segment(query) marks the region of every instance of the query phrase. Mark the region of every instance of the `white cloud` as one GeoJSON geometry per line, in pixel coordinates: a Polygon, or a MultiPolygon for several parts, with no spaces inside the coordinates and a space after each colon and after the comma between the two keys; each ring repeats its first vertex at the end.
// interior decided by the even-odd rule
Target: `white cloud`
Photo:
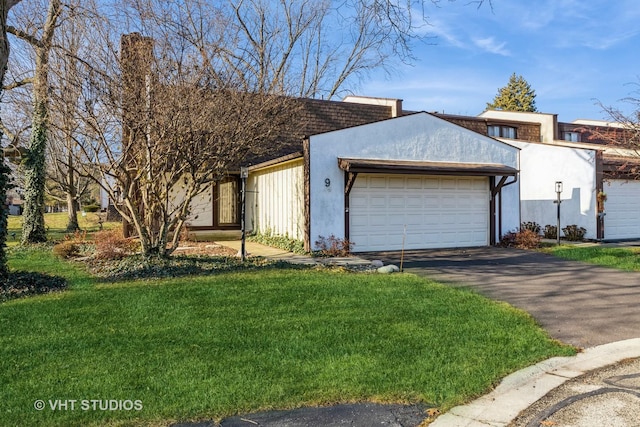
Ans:
{"type": "Polygon", "coordinates": [[[421,33],[429,37],[435,37],[434,42],[439,45],[442,45],[442,40],[446,44],[459,48],[464,48],[465,46],[463,42],[459,38],[460,31],[451,27],[451,25],[443,20],[437,19],[430,20],[428,26],[426,23],[422,28],[421,33]]]}
{"type": "Polygon", "coordinates": [[[473,38],[473,43],[478,47],[489,53],[505,56],[510,56],[511,54],[508,49],[505,48],[507,42],[496,42],[495,37],[487,37],[485,38],[473,38]]]}

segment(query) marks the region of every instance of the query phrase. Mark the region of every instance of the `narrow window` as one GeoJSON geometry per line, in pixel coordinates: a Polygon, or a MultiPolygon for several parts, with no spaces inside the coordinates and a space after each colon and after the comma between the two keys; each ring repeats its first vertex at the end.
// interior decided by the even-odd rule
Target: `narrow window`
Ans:
{"type": "Polygon", "coordinates": [[[516,139],[517,135],[516,128],[510,126],[488,125],[488,136],[505,138],[512,139],[516,139]]]}
{"type": "Polygon", "coordinates": [[[580,134],[577,132],[563,132],[563,140],[573,142],[579,142],[580,140],[580,134]]]}

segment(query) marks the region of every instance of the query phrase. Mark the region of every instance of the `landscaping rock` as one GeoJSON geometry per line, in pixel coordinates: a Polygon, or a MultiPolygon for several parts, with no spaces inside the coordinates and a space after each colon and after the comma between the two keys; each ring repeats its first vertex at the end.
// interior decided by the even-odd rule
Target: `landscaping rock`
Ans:
{"type": "Polygon", "coordinates": [[[384,264],[383,263],[381,260],[372,260],[371,262],[371,266],[376,267],[376,268],[383,267],[384,264]]]}
{"type": "Polygon", "coordinates": [[[379,273],[386,274],[390,274],[395,272],[399,272],[399,267],[395,265],[391,264],[389,265],[377,268],[377,272],[379,273]]]}

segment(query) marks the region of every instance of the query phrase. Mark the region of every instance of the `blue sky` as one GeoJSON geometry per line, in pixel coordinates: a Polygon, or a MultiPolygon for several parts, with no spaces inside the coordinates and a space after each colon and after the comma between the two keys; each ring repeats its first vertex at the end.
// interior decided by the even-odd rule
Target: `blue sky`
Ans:
{"type": "Polygon", "coordinates": [[[406,110],[443,111],[450,114],[476,115],[483,111],[487,102],[492,101],[499,88],[505,86],[511,73],[522,75],[536,91],[536,105],[540,112],[558,114],[559,120],[569,122],[579,118],[604,119],[609,118],[596,103],[615,106],[627,112],[632,111],[632,105],[620,101],[640,89],[640,56],[637,51],[640,44],[640,3],[636,0],[493,0],[493,10],[486,4],[479,9],[464,0],[454,2],[442,1],[440,7],[427,9],[430,26],[424,27],[425,32],[436,37],[430,40],[433,44],[416,46],[414,51],[418,59],[412,66],[399,66],[397,74],[388,78],[374,75],[357,90],[360,95],[402,98],[406,110]]]}

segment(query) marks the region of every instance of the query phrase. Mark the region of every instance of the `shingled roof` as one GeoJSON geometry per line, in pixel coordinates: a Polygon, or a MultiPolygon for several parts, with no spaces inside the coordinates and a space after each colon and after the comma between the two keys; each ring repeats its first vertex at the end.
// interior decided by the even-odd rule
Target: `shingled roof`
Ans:
{"type": "Polygon", "coordinates": [[[392,118],[392,108],[388,106],[362,104],[358,103],[312,99],[297,98],[292,100],[292,108],[298,109],[296,126],[288,135],[282,135],[281,141],[273,141],[278,148],[266,155],[250,159],[250,163],[255,164],[282,157],[302,151],[303,141],[308,136],[370,123],[392,118]]]}

